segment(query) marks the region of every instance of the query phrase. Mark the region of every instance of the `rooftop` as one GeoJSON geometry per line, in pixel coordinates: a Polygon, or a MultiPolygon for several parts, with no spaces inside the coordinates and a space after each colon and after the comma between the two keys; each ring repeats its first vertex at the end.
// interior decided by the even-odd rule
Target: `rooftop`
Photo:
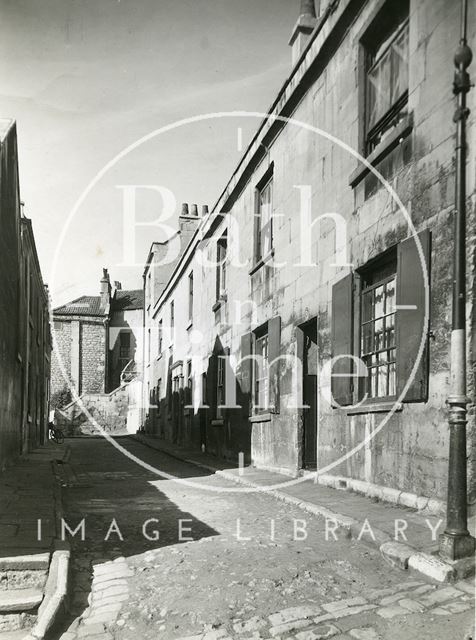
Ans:
{"type": "Polygon", "coordinates": [[[103,316],[105,311],[101,309],[101,300],[100,296],[82,296],[57,308],[53,312],[54,315],[95,316],[103,316]]]}
{"type": "Polygon", "coordinates": [[[138,289],[136,290],[116,290],[115,297],[111,300],[112,311],[121,311],[128,310],[143,309],[144,305],[144,294],[143,289],[138,289]]]}

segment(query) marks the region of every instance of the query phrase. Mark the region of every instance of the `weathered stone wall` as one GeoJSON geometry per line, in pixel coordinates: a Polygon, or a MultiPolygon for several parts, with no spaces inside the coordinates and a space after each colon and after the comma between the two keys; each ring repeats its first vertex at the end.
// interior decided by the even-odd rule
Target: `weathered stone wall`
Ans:
{"type": "Polygon", "coordinates": [[[60,359],[67,375],[69,376],[71,371],[71,321],[60,319],[54,319],[53,328],[56,346],[53,350],[52,359],[51,386],[51,391],[52,395],[57,392],[62,390],[67,383],[62,372],[60,364],[60,359]]]}
{"type": "Polygon", "coordinates": [[[106,330],[102,320],[100,323],[84,322],[81,323],[81,352],[81,386],[80,384],[81,393],[103,393],[105,388],[106,348],[106,330]]]}
{"type": "Polygon", "coordinates": [[[48,400],[51,346],[50,342],[48,300],[44,287],[35,247],[31,221],[21,215],[18,177],[16,123],[2,121],[0,157],[0,220],[1,224],[0,243],[0,267],[3,275],[0,290],[0,470],[14,463],[17,457],[45,441],[47,430],[48,400]]]}
{"type": "Polygon", "coordinates": [[[106,355],[106,328],[102,318],[74,316],[63,317],[55,315],[53,326],[55,334],[57,349],[53,351],[52,370],[52,394],[65,388],[66,383],[59,364],[60,357],[69,380],[68,386],[74,385],[79,393],[104,393],[105,385],[106,355]]]}
{"type": "MultiPolygon", "coordinates": [[[[200,375],[209,371],[209,356],[218,345],[240,360],[242,335],[278,315],[281,319],[281,354],[295,354],[297,347],[297,326],[315,318],[318,326],[319,375],[331,356],[332,286],[351,270],[348,266],[336,266],[336,239],[343,241],[331,219],[301,230],[301,185],[310,185],[312,221],[325,213],[336,212],[345,218],[347,233],[344,247],[354,270],[411,234],[409,224],[386,189],[370,175],[351,187],[350,179],[357,166],[357,158],[331,138],[335,137],[353,149],[359,149],[361,114],[359,110],[360,73],[358,43],[360,35],[374,13],[378,2],[370,1],[357,13],[357,3],[341,2],[318,35],[295,77],[280,96],[276,112],[292,113],[294,120],[322,129],[326,137],[293,122],[283,127],[275,122],[265,126],[217,205],[217,211],[229,211],[237,221],[240,266],[227,265],[227,301],[215,312],[215,270],[183,259],[180,279],[165,290],[158,313],[150,319],[151,337],[146,396],[161,378],[161,412],[147,424],[149,430],[177,442],[204,443],[199,410],[188,425],[183,406],[178,413],[170,410],[167,397],[170,375],[177,375],[183,388],[185,362],[192,357],[196,384],[200,386],[200,375]],[[255,188],[273,167],[274,258],[251,273],[255,188]],[[175,300],[175,328],[173,338],[164,339],[162,354],[157,351],[157,323],[162,317],[164,329],[169,325],[170,300],[175,300]],[[300,266],[302,234],[311,237],[314,266],[300,266]],[[189,326],[187,296],[188,274],[193,268],[195,285],[193,326],[189,326]],[[192,344],[191,330],[198,329],[204,338],[192,344]],[[176,362],[178,368],[169,375],[169,367],[176,362]],[[247,166],[247,174],[240,184],[242,170],[247,166]],[[268,128],[276,132],[266,138],[268,128]]],[[[329,473],[352,477],[430,497],[444,498],[446,491],[448,433],[445,403],[448,391],[451,308],[452,222],[454,191],[453,53],[459,39],[459,15],[446,0],[410,2],[409,110],[413,118],[412,132],[377,166],[405,206],[417,231],[429,228],[432,234],[429,375],[428,401],[421,403],[407,403],[394,415],[366,411],[357,415],[329,406],[329,380],[319,379],[317,465],[329,473]],[[387,422],[371,439],[383,417],[387,422]]],[[[207,447],[229,458],[249,449],[254,464],[296,473],[302,461],[302,433],[297,411],[289,406],[292,399],[292,367],[283,362],[280,372],[280,410],[261,422],[248,423],[248,411],[230,410],[220,425],[212,425],[213,415],[205,415],[207,447]]],[[[475,234],[470,230],[468,241],[468,331],[474,326],[474,284],[475,234]]],[[[475,152],[468,157],[469,230],[475,228],[475,152]]],[[[468,426],[473,488],[475,480],[474,412],[468,426]]],[[[209,259],[215,259],[216,239],[230,222],[225,220],[206,244],[209,259]]],[[[474,402],[474,350],[469,339],[470,395],[474,402]]],[[[470,149],[475,146],[474,93],[469,129],[470,149]]],[[[476,27],[472,24],[470,38],[474,49],[476,27]]]]}
{"type": "Polygon", "coordinates": [[[100,435],[100,431],[95,424],[95,422],[106,432],[113,435],[119,435],[127,432],[127,422],[129,406],[129,398],[128,385],[124,385],[109,394],[96,394],[88,393],[81,396],[82,407],[79,402],[73,402],[67,407],[62,410],[55,410],[55,420],[56,426],[62,429],[66,436],[95,435],[100,435]]]}
{"type": "Polygon", "coordinates": [[[2,141],[0,149],[1,170],[0,189],[0,212],[1,222],[0,245],[0,265],[3,276],[1,281],[0,328],[0,449],[0,470],[13,461],[20,454],[21,394],[20,362],[18,360],[19,348],[17,332],[20,323],[19,314],[18,285],[20,274],[19,249],[20,210],[18,177],[16,128],[13,123],[2,141]]]}

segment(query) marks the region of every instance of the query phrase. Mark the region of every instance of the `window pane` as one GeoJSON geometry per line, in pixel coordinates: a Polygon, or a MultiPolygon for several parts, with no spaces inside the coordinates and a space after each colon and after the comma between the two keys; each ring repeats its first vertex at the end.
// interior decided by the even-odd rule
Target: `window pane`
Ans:
{"type": "Polygon", "coordinates": [[[408,49],[409,31],[407,23],[390,44],[382,47],[383,51],[381,55],[377,53],[377,58],[372,63],[367,72],[367,126],[368,130],[372,129],[387,113],[403,95],[408,89],[408,49]]]}
{"type": "Polygon", "coordinates": [[[377,397],[377,369],[375,368],[371,368],[370,371],[369,382],[370,380],[370,396],[373,397],[377,397]]]}
{"type": "Polygon", "coordinates": [[[386,284],[386,296],[385,313],[387,314],[395,312],[394,306],[395,302],[395,279],[394,279],[386,284]]]}
{"type": "Polygon", "coordinates": [[[375,289],[375,301],[374,299],[375,308],[374,310],[375,318],[381,318],[384,314],[384,286],[380,286],[375,289]]]}
{"type": "Polygon", "coordinates": [[[261,258],[265,256],[271,251],[272,245],[272,182],[269,182],[261,191],[259,195],[259,216],[257,234],[257,243],[259,255],[258,258],[261,258]]]}
{"type": "Polygon", "coordinates": [[[375,320],[374,327],[374,346],[375,352],[383,348],[383,319],[375,320]]]}
{"type": "Polygon", "coordinates": [[[369,322],[367,325],[363,325],[362,332],[362,355],[368,354],[373,351],[373,336],[374,330],[373,323],[369,322]]]}
{"type": "Polygon", "coordinates": [[[392,102],[396,102],[408,87],[408,28],[407,26],[399,35],[391,46],[392,70],[391,86],[392,90],[392,94],[391,98],[392,102]]]}
{"type": "Polygon", "coordinates": [[[362,297],[362,321],[365,322],[374,318],[373,291],[369,291],[364,293],[362,297]]]}
{"type": "Polygon", "coordinates": [[[385,331],[384,347],[393,347],[395,343],[395,317],[393,314],[386,317],[385,322],[386,326],[385,331]]]}
{"type": "Polygon", "coordinates": [[[371,129],[390,108],[392,94],[390,89],[391,69],[391,51],[387,50],[381,58],[374,65],[369,71],[367,76],[368,82],[368,128],[371,129]]]}
{"type": "Polygon", "coordinates": [[[394,362],[389,365],[388,371],[389,369],[389,389],[388,394],[391,395],[395,395],[396,393],[396,366],[395,362],[394,362]]]}

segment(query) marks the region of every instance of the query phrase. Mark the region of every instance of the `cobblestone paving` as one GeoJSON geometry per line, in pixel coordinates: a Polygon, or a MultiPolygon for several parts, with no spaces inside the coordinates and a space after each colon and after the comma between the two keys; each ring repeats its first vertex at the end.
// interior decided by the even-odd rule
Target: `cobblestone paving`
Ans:
{"type": "MultiPolygon", "coordinates": [[[[65,640],[89,639],[144,640],[168,639],[207,640],[245,639],[312,640],[331,637],[340,640],[473,639],[474,587],[469,580],[452,585],[431,584],[385,564],[376,549],[344,539],[326,539],[323,520],[262,494],[215,492],[155,477],[112,449],[104,440],[72,441],[71,469],[65,469],[65,517],[73,527],[85,516],[85,540],[73,537],[73,595],[70,620],[56,637],[65,640]],[[146,521],[146,530],[151,540],[144,539],[143,528],[146,521]]],[[[161,469],[208,487],[234,487],[230,483],[126,439],[121,443],[150,464],[159,464],[161,469]]]]}

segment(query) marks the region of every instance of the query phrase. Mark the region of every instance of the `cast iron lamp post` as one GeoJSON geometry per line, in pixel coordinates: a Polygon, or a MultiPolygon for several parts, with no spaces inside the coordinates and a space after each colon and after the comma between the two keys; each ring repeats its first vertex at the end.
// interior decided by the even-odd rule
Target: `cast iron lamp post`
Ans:
{"type": "Polygon", "coordinates": [[[471,87],[469,75],[467,71],[472,59],[472,52],[467,43],[467,0],[462,0],[462,14],[461,39],[454,57],[455,71],[453,91],[457,98],[457,106],[454,117],[456,125],[456,141],[454,241],[454,257],[450,377],[450,394],[448,398],[449,414],[449,459],[447,513],[447,523],[444,533],[440,535],[440,556],[450,560],[455,560],[469,556],[474,553],[475,540],[469,533],[467,526],[466,425],[467,421],[466,370],[466,332],[465,328],[466,296],[466,124],[469,113],[466,103],[466,96],[471,87]]]}

